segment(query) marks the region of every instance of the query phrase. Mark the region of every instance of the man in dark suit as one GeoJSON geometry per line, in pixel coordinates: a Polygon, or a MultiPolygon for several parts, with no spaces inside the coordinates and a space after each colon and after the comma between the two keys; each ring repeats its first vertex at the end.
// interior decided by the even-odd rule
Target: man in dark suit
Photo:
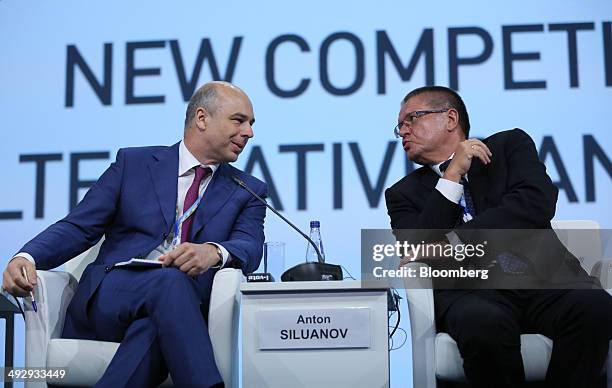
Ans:
{"type": "MultiPolygon", "coordinates": [[[[422,166],[386,190],[386,201],[392,227],[399,236],[401,229],[436,229],[453,230],[448,240],[470,238],[469,230],[508,229],[522,230],[533,229],[544,230],[546,245],[550,244],[552,236],[550,221],[554,215],[558,191],[546,173],[545,167],[539,160],[533,140],[523,131],[518,129],[497,133],[482,141],[468,137],[470,127],[468,114],[460,95],[446,87],[423,87],[410,92],[402,101],[396,132],[409,158],[422,166]]],[[[553,340],[554,346],[546,378],[549,387],[594,387],[601,378],[601,372],[612,336],[612,298],[581,270],[578,261],[562,247],[525,256],[507,255],[489,263],[490,268],[502,278],[535,280],[539,289],[433,290],[438,331],[447,332],[456,341],[464,362],[465,375],[472,387],[521,387],[526,380],[520,351],[520,334],[526,332],[542,333],[553,340]]]]}
{"type": "Polygon", "coordinates": [[[183,141],[172,146],[119,149],[116,160],[90,189],[81,202],[63,219],[52,225],[26,244],[8,264],[3,276],[3,287],[14,295],[25,296],[36,284],[36,269],[50,269],[56,267],[105,238],[97,258],[84,272],[75,295],[69,306],[63,332],[63,337],[121,342],[120,347],[97,386],[109,387],[128,386],[146,387],[158,385],[170,374],[176,386],[223,386],[216,366],[203,312],[207,311],[213,278],[218,268],[231,266],[249,273],[258,267],[262,252],[265,207],[232,180],[237,176],[261,196],[266,197],[266,184],[227,164],[235,161],[253,134],[252,126],[255,120],[251,103],[245,92],[226,82],[210,82],[196,91],[187,108],[183,141]],[[139,258],[163,262],[163,269],[118,268],[113,265],[131,258],[139,258]],[[22,274],[23,268],[28,272],[29,283],[22,274]]]}

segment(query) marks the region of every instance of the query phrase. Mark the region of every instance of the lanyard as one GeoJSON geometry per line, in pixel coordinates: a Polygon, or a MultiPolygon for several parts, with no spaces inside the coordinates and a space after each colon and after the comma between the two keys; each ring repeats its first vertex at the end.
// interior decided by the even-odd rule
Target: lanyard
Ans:
{"type": "Polygon", "coordinates": [[[467,205],[465,201],[465,197],[463,194],[460,199],[460,203],[459,204],[462,210],[462,218],[464,223],[465,223],[473,219],[473,216],[469,213],[467,209],[467,205]]]}
{"type": "MultiPolygon", "coordinates": [[[[166,241],[166,244],[171,238],[171,248],[173,249],[177,247],[181,243],[180,239],[182,227],[182,223],[190,216],[194,213],[203,197],[205,190],[203,190],[196,200],[182,215],[182,216],[177,219],[173,227],[173,232],[166,241]]],[[[178,213],[178,206],[177,208],[177,215],[178,213]]]]}

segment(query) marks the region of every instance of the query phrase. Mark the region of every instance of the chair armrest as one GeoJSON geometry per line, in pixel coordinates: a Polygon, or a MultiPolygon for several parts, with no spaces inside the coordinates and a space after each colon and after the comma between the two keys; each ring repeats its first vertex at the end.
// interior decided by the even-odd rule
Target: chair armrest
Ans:
{"type": "MultiPolygon", "coordinates": [[[[435,342],[436,332],[434,310],[434,304],[432,282],[430,278],[405,278],[406,295],[410,317],[410,323],[412,340],[413,366],[413,387],[436,388],[435,363],[435,342]]],[[[414,269],[418,275],[420,267],[427,267],[427,264],[419,262],[411,262],[405,265],[409,269],[414,269]]]]}
{"type": "Polygon", "coordinates": [[[600,281],[602,288],[607,289],[612,288],[612,259],[605,258],[596,262],[591,270],[591,276],[597,277],[600,281]]]}
{"type": "Polygon", "coordinates": [[[239,286],[245,279],[240,269],[225,268],[218,271],[214,278],[212,287],[208,318],[208,326],[216,364],[227,387],[238,386],[238,349],[239,327],[240,297],[239,286]]]}
{"type": "Polygon", "coordinates": [[[59,338],[63,329],[66,311],[77,287],[77,280],[67,272],[37,271],[37,285],[34,291],[38,312],[34,312],[29,300],[24,299],[25,324],[25,367],[42,367],[46,366],[47,347],[51,338],[59,338]]]}

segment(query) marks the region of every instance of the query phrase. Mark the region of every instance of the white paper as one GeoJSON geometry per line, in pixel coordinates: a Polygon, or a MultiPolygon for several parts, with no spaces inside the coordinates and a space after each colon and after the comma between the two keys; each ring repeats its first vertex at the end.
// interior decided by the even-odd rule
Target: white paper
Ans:
{"type": "Polygon", "coordinates": [[[135,267],[162,268],[162,262],[155,260],[151,260],[136,258],[129,259],[131,260],[120,262],[115,264],[114,267],[135,267]]]}

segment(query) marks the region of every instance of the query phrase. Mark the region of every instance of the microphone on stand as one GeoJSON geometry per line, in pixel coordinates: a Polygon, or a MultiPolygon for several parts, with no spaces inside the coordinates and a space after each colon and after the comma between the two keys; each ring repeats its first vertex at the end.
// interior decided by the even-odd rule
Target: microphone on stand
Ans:
{"type": "Polygon", "coordinates": [[[264,252],[264,273],[268,273],[267,266],[268,268],[267,258],[267,254],[265,250],[264,252]]]}
{"type": "MultiPolygon", "coordinates": [[[[298,228],[294,224],[272,207],[262,198],[248,187],[240,178],[233,176],[232,178],[234,182],[247,191],[254,197],[290,226],[312,245],[317,255],[318,262],[308,262],[299,264],[289,269],[282,274],[281,281],[309,281],[332,280],[343,280],[342,270],[340,266],[326,263],[319,249],[312,239],[298,228]]],[[[268,273],[247,275],[247,281],[273,281],[272,275],[268,273]],[[249,280],[250,275],[253,275],[253,279],[249,280]]],[[[267,258],[264,256],[264,271],[267,271],[267,258]]]]}

